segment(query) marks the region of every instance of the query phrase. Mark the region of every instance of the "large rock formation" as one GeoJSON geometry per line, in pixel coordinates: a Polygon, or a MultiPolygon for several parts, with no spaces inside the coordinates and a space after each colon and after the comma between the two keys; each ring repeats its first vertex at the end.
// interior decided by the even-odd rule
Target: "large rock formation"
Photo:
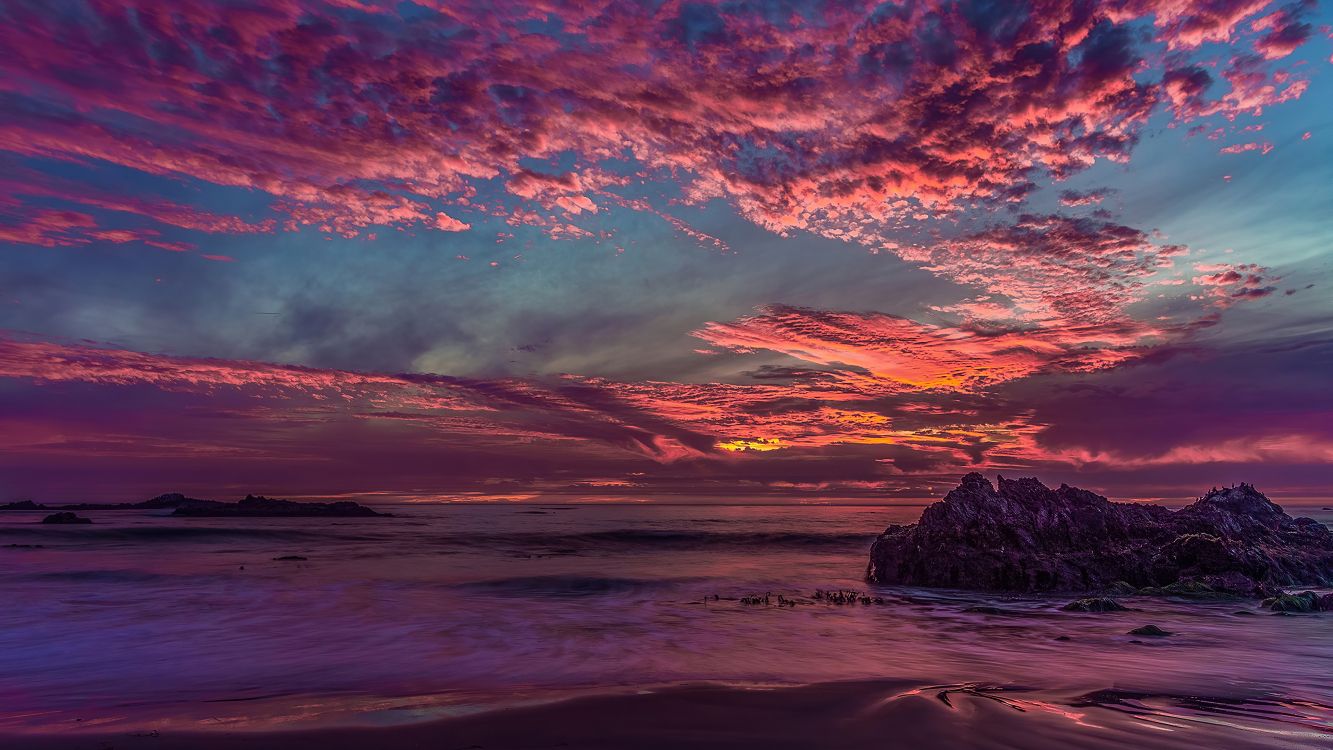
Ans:
{"type": "Polygon", "coordinates": [[[971,473],[941,501],[926,508],[917,524],[890,526],[872,545],[867,578],[877,583],[1005,591],[1099,591],[1127,583],[1136,588],[1168,586],[1168,591],[1215,591],[1261,596],[1291,585],[1333,585],[1333,532],[1310,518],[1293,518],[1250,485],[1214,490],[1186,508],[1174,512],[1160,506],[1111,502],[1091,492],[1063,485],[1053,491],[1033,478],[998,481],[998,489],[980,474],[971,473]]]}

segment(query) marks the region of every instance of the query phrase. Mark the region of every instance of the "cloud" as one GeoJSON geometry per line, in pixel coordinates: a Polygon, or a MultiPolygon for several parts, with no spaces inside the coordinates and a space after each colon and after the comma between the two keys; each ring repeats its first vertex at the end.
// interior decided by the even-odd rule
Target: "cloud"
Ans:
{"type": "Polygon", "coordinates": [[[1266,59],[1279,59],[1290,55],[1310,38],[1313,26],[1305,21],[1305,17],[1315,9],[1316,3],[1312,0],[1301,0],[1289,4],[1272,13],[1255,20],[1251,25],[1252,30],[1265,32],[1261,38],[1254,43],[1255,50],[1266,59]]]}
{"type": "Polygon", "coordinates": [[[1088,371],[1116,365],[1134,356],[1140,331],[1097,326],[1059,329],[988,328],[977,326],[937,326],[879,313],[832,312],[774,306],[732,323],[711,323],[694,334],[716,347],[744,353],[760,350],[774,351],[813,364],[844,368],[838,377],[863,392],[886,389],[971,391],[1046,371],[1088,371]]]}
{"type": "Polygon", "coordinates": [[[1059,200],[1062,205],[1069,207],[1079,207],[1099,204],[1114,191],[1104,188],[1100,188],[1085,191],[1065,190],[1060,193],[1059,200]]]}
{"type": "Polygon", "coordinates": [[[1208,290],[1208,294],[1214,298],[1214,306],[1227,307],[1241,300],[1266,297],[1277,290],[1273,283],[1281,279],[1269,275],[1269,269],[1255,264],[1238,264],[1216,263],[1214,264],[1197,264],[1193,267],[1201,274],[1191,279],[1192,283],[1208,290]]]}
{"type": "Polygon", "coordinates": [[[66,344],[12,336],[0,339],[0,376],[42,384],[79,383],[118,387],[147,386],[163,391],[212,395],[225,391],[242,393],[256,399],[288,404],[288,408],[309,413],[350,414],[365,419],[413,422],[448,431],[523,439],[579,439],[607,444],[666,461],[688,454],[698,455],[711,449],[712,440],[621,404],[611,391],[576,383],[548,385],[536,381],[463,379],[436,375],[368,373],[248,361],[165,356],[80,344],[66,344]]]}
{"type": "Polygon", "coordinates": [[[1268,142],[1249,142],[1241,144],[1235,144],[1221,148],[1219,153],[1228,154],[1237,154],[1252,151],[1258,151],[1265,155],[1269,153],[1274,148],[1272,144],[1268,142]]]}
{"type": "Polygon", "coordinates": [[[1012,304],[1006,308],[988,300],[986,306],[965,305],[941,310],[994,318],[1003,318],[1051,328],[1106,325],[1122,343],[1158,333],[1153,327],[1132,323],[1125,308],[1142,299],[1149,277],[1172,268],[1175,258],[1186,252],[1182,246],[1156,243],[1144,231],[1098,218],[1024,214],[1011,224],[997,224],[971,233],[933,243],[896,248],[898,254],[940,276],[1009,300],[1012,304]]]}
{"type": "Polygon", "coordinates": [[[915,217],[1023,200],[1040,174],[1063,178],[1101,159],[1125,160],[1154,107],[1169,100],[1182,118],[1251,111],[1301,95],[1305,83],[1268,63],[1308,37],[1301,4],[1283,7],[1251,22],[1265,33],[1222,74],[1232,89],[1207,100],[1205,74],[1197,66],[1154,71],[1159,62],[1134,30],[1148,20],[1168,47],[1185,52],[1205,42],[1236,41],[1242,24],[1270,6],[1265,0],[1171,0],[1080,4],[1026,2],[988,9],[942,2],[913,3],[889,12],[872,5],[824,4],[781,18],[748,6],[709,3],[630,6],[612,3],[451,3],[414,6],[298,0],[170,8],[159,3],[93,1],[58,15],[35,1],[7,6],[0,148],[17,155],[82,163],[105,162],[159,176],[190,179],[269,194],[284,226],[353,235],[375,225],[441,227],[438,213],[489,212],[512,198],[549,213],[592,214],[605,187],[670,176],[693,203],[722,197],[757,224],[783,233],[797,228],[870,244],[882,229],[915,217]],[[558,19],[560,31],[534,33],[529,22],[558,19]],[[531,163],[573,163],[555,173],[535,171],[531,163]],[[508,197],[489,188],[499,179],[508,197]]]}
{"type": "Polygon", "coordinates": [[[172,251],[187,251],[193,249],[193,243],[163,239],[161,230],[154,227],[108,227],[105,219],[101,220],[86,211],[93,210],[147,219],[161,227],[170,227],[212,234],[272,232],[276,223],[271,219],[255,223],[158,198],[148,198],[108,192],[75,182],[54,178],[20,166],[0,161],[7,171],[0,183],[0,240],[46,247],[89,245],[99,241],[115,244],[134,242],[172,251]],[[36,198],[77,205],[78,209],[34,208],[23,199],[36,198]]]}
{"type": "Polygon", "coordinates": [[[472,227],[470,225],[453,218],[442,212],[438,212],[432,225],[442,231],[457,232],[466,231],[472,227]]]}

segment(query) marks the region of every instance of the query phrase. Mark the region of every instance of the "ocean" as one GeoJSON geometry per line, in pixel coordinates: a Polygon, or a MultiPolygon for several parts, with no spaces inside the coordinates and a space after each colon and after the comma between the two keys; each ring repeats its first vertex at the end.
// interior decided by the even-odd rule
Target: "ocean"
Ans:
{"type": "MultiPolygon", "coordinates": [[[[39,513],[5,512],[0,522],[0,731],[20,734],[124,727],[271,728],[399,724],[592,693],[647,691],[699,682],[767,688],[833,681],[892,678],[932,689],[992,692],[1019,710],[1064,712],[1079,723],[1112,713],[1179,732],[1222,724],[1276,746],[1326,746],[1333,736],[1333,615],[1274,616],[1249,600],[1201,603],[1128,597],[1129,613],[1079,614],[1059,610],[1069,597],[1015,596],[870,586],[863,581],[870,542],[889,523],[912,523],[924,506],[546,504],[423,504],[378,506],[395,517],[358,519],[171,518],[165,511],[91,511],[89,526],[42,526],[39,513]],[[815,597],[817,591],[853,590],[871,598],[871,604],[834,604],[815,597]],[[1127,631],[1149,623],[1174,633],[1167,638],[1136,638],[1127,631]],[[966,611],[977,606],[1000,608],[1001,614],[966,611]]],[[[1329,523],[1333,513],[1314,506],[1287,509],[1329,523]]]]}

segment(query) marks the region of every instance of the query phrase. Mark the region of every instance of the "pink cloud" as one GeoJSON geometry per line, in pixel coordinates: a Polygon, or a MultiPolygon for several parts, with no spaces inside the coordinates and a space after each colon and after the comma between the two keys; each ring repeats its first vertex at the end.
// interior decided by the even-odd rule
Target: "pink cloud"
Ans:
{"type": "Polygon", "coordinates": [[[1265,155],[1272,151],[1274,147],[1270,142],[1250,142],[1248,143],[1231,145],[1220,149],[1220,153],[1227,154],[1234,154],[1243,153],[1251,151],[1259,151],[1265,155]]]}
{"type": "Polygon", "coordinates": [[[470,230],[470,225],[453,218],[442,212],[438,212],[432,225],[441,231],[458,232],[470,230]]]}
{"type": "Polygon", "coordinates": [[[1046,371],[1088,371],[1113,366],[1136,356],[1135,345],[1143,331],[1096,326],[1025,330],[1016,328],[942,327],[877,313],[826,312],[774,306],[732,323],[711,323],[694,334],[714,346],[742,353],[769,350],[815,364],[855,369],[838,374],[853,390],[887,389],[971,391],[1046,371]]]}
{"type": "MultiPolygon", "coordinates": [[[[1148,277],[1170,268],[1185,248],[1153,242],[1145,232],[1101,219],[1022,214],[1014,224],[1003,224],[931,244],[893,248],[895,253],[943,277],[1012,301],[1004,316],[1031,325],[1058,327],[1068,324],[1127,324],[1127,306],[1143,298],[1148,277]]],[[[977,307],[957,307],[953,312],[978,311],[977,307]]],[[[986,306],[994,316],[995,305],[986,306]]]]}
{"type": "Polygon", "coordinates": [[[458,228],[437,220],[442,208],[473,210],[479,184],[497,179],[519,200],[572,214],[595,213],[599,190],[631,181],[608,173],[603,164],[630,155],[641,168],[635,179],[675,178],[693,204],[722,197],[755,223],[781,233],[801,229],[874,245],[885,226],[963,209],[979,201],[1000,204],[1023,200],[1037,175],[1067,176],[1101,159],[1125,160],[1154,107],[1166,99],[1183,118],[1252,111],[1302,95],[1306,83],[1267,65],[1282,45],[1298,44],[1299,15],[1283,9],[1254,21],[1267,35],[1223,73],[1231,89],[1210,101],[1200,72],[1157,71],[1129,24],[1148,19],[1175,50],[1237,39],[1240,26],[1270,6],[1266,0],[1146,0],[1078,6],[1039,2],[1002,30],[979,27],[949,5],[925,1],[888,14],[853,5],[825,5],[814,23],[787,24],[741,9],[724,8],[721,29],[702,43],[682,37],[679,7],[562,3],[551,9],[520,4],[449,3],[404,20],[394,8],[313,0],[222,7],[204,3],[168,13],[157,3],[98,0],[71,14],[27,13],[0,33],[8,51],[2,90],[49,105],[13,111],[0,124],[0,148],[22,156],[113,163],[159,176],[186,177],[269,194],[286,230],[307,226],[348,237],[374,225],[458,228]],[[523,25],[551,10],[561,18],[564,38],[531,33],[523,25]],[[574,165],[559,175],[538,174],[526,165],[571,155],[574,165]],[[191,49],[194,55],[148,55],[148,50],[191,49]],[[938,38],[956,39],[948,54],[934,47],[938,38]]]}
{"type": "Polygon", "coordinates": [[[1100,204],[1112,192],[1106,189],[1095,189],[1086,191],[1065,190],[1060,193],[1059,200],[1062,205],[1069,207],[1079,207],[1100,204]]]}
{"type": "Polygon", "coordinates": [[[1261,462],[1284,463],[1321,463],[1333,461],[1333,441],[1323,436],[1309,435],[1266,435],[1178,445],[1160,453],[1147,455],[1128,455],[1116,452],[1075,451],[1061,454],[1060,459],[1077,465],[1102,464],[1123,468],[1221,463],[1248,464],[1261,462]]]}
{"type": "Polygon", "coordinates": [[[1268,268],[1253,264],[1211,263],[1213,264],[1197,264],[1193,267],[1201,274],[1190,279],[1193,284],[1206,288],[1216,307],[1228,307],[1240,301],[1265,297],[1277,290],[1272,284],[1281,279],[1270,276],[1268,268]]]}
{"type": "Polygon", "coordinates": [[[1312,33],[1312,26],[1304,21],[1304,16],[1313,10],[1316,4],[1313,0],[1301,0],[1255,20],[1251,25],[1252,30],[1266,32],[1254,45],[1256,51],[1267,59],[1279,59],[1291,54],[1308,40],[1312,33]]]}

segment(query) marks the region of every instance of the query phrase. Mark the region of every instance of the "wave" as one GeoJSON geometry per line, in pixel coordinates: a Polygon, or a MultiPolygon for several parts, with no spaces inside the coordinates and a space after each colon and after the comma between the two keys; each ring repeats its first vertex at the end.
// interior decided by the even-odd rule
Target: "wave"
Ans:
{"type": "Polygon", "coordinates": [[[109,584],[124,583],[143,584],[171,580],[174,576],[143,571],[127,570],[72,570],[23,574],[15,576],[30,581],[109,584]]]}
{"type": "Polygon", "coordinates": [[[1333,706],[1313,700],[1288,698],[1283,696],[1217,696],[1142,692],[1114,689],[1105,689],[1086,694],[1073,700],[1070,705],[1077,708],[1094,707],[1122,712],[1141,720],[1171,726],[1173,722],[1221,717],[1230,719],[1272,722],[1294,725],[1326,737],[1333,732],[1333,706]]]}
{"type": "Polygon", "coordinates": [[[142,526],[99,526],[59,527],[33,525],[0,527],[0,542],[100,543],[211,542],[252,540],[312,544],[375,542],[413,547],[485,549],[500,551],[577,555],[601,550],[743,548],[777,549],[782,548],[853,550],[868,548],[874,534],[785,531],[729,531],[694,529],[653,529],[631,528],[563,533],[534,531],[499,533],[439,533],[402,526],[376,533],[361,533],[328,527],[296,528],[289,526],[224,527],[183,525],[142,526]]]}
{"type": "Polygon", "coordinates": [[[685,529],[671,530],[618,529],[612,530],[566,534],[530,533],[472,535],[465,537],[445,537],[439,541],[464,542],[473,545],[496,546],[516,545],[558,550],[579,551],[589,549],[637,547],[665,548],[751,547],[766,548],[828,548],[843,549],[869,545],[875,539],[873,534],[855,533],[783,532],[732,532],[685,529]]]}
{"type": "Polygon", "coordinates": [[[523,598],[534,597],[584,597],[634,593],[665,588],[684,582],[691,579],[651,579],[565,575],[549,575],[545,576],[528,576],[477,581],[460,584],[457,588],[471,592],[523,598]]]}

